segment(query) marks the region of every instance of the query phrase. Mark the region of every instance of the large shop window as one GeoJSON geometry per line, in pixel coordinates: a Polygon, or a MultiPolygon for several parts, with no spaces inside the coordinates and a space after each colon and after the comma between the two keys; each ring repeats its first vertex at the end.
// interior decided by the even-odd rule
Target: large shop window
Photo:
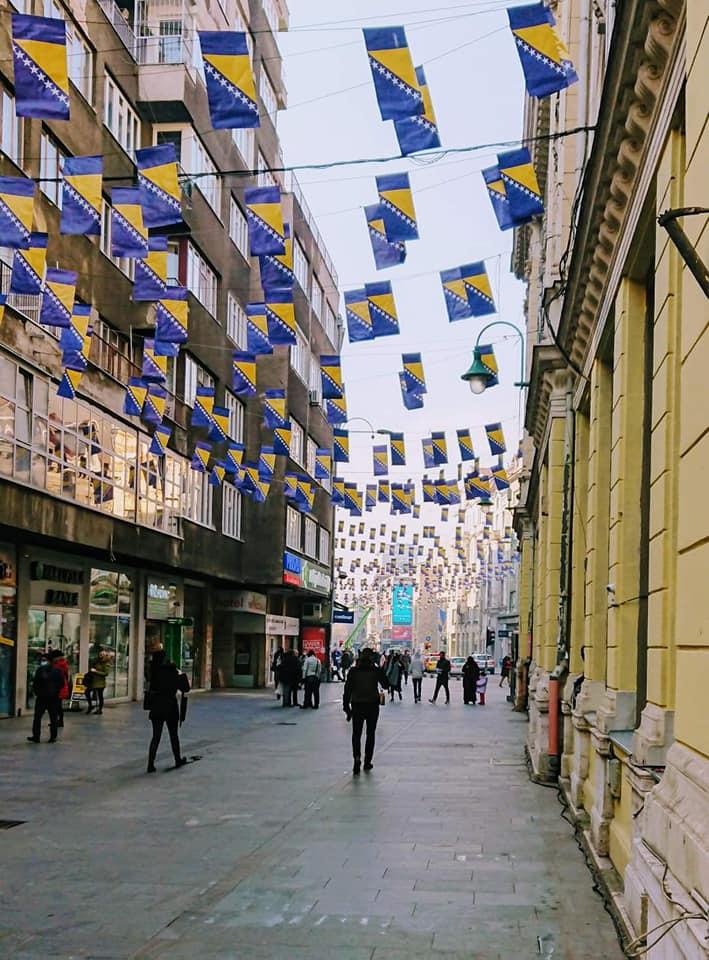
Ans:
{"type": "Polygon", "coordinates": [[[129,696],[129,662],[133,585],[130,577],[120,572],[92,568],[90,586],[90,639],[89,662],[92,663],[101,656],[109,665],[105,694],[106,698],[125,697],[129,696]]]}
{"type": "Polygon", "coordinates": [[[169,451],[164,458],[148,453],[151,438],[80,400],[69,401],[56,396],[57,383],[32,374],[5,356],[0,355],[0,475],[45,491],[58,497],[172,534],[179,535],[183,484],[188,462],[169,451]]]}

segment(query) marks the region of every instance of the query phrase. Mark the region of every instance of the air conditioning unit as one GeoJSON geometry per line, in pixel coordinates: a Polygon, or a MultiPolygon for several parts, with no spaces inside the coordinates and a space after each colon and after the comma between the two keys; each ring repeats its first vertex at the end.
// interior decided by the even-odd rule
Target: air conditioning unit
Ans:
{"type": "Polygon", "coordinates": [[[322,616],[322,603],[313,603],[305,602],[302,607],[302,615],[304,619],[320,619],[322,616]]]}
{"type": "Polygon", "coordinates": [[[319,391],[312,388],[309,392],[309,402],[311,406],[320,406],[320,398],[319,391]]]}

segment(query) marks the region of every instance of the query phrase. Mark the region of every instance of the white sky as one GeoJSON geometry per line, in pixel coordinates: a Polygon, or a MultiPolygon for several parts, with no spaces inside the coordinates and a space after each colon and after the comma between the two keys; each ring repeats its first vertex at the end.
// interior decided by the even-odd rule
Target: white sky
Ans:
{"type": "MultiPolygon", "coordinates": [[[[445,475],[454,477],[458,458],[454,430],[469,426],[482,466],[492,462],[482,426],[490,421],[503,421],[509,454],[515,452],[520,434],[520,392],[513,385],[519,374],[519,343],[504,327],[494,328],[484,340],[494,344],[500,370],[500,386],[474,397],[459,377],[468,367],[475,338],[485,323],[501,318],[522,326],[523,287],[509,272],[512,234],[499,231],[479,171],[494,162],[495,150],[444,158],[427,166],[409,160],[297,174],[345,290],[376,280],[391,278],[399,315],[401,335],[342,347],[349,416],[368,418],[375,426],[406,432],[408,465],[390,470],[391,480],[420,479],[423,472],[420,438],[434,430],[447,430],[450,464],[445,475]],[[421,239],[408,244],[408,258],[402,266],[376,272],[362,206],[377,201],[375,175],[409,170],[421,239]],[[449,324],[438,274],[439,270],[485,259],[498,306],[498,315],[449,324]],[[422,411],[405,411],[396,374],[401,368],[401,353],[421,351],[428,388],[422,411]]],[[[494,0],[359,0],[356,4],[326,0],[291,0],[291,32],[280,36],[290,107],[279,115],[278,124],[287,163],[297,164],[399,154],[393,123],[380,120],[361,27],[405,24],[415,65],[424,64],[444,149],[514,139],[521,134],[524,89],[521,69],[502,2],[494,0]],[[357,85],[361,86],[335,96],[327,95],[357,85]],[[304,29],[327,22],[331,28],[304,29]]],[[[369,435],[352,434],[352,463],[337,472],[363,486],[371,477],[371,443],[369,435]]],[[[422,522],[433,523],[440,510],[422,512],[422,522]]],[[[378,523],[386,517],[377,511],[364,518],[378,523]]],[[[366,430],[365,424],[354,422],[349,428],[366,430]]]]}

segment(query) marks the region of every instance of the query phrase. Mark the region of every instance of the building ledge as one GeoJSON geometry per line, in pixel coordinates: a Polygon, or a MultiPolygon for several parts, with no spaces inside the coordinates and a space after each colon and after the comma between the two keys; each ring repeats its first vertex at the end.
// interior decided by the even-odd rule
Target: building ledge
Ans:
{"type": "Polygon", "coordinates": [[[551,405],[553,392],[565,386],[567,364],[556,346],[549,344],[541,344],[533,346],[528,396],[525,417],[525,428],[532,437],[538,450],[542,447],[551,405]]]}

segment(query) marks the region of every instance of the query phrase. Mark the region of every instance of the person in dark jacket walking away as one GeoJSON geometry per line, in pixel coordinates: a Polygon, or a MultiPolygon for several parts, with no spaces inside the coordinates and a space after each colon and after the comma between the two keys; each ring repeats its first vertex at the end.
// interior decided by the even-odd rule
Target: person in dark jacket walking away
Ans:
{"type": "Polygon", "coordinates": [[[450,704],[449,678],[451,667],[450,661],[446,657],[444,652],[440,652],[439,659],[436,664],[436,672],[437,676],[436,685],[433,697],[429,702],[436,703],[438,694],[441,688],[445,689],[446,699],[446,704],[450,704]]]}
{"type": "Polygon", "coordinates": [[[41,654],[41,663],[35,673],[32,686],[35,699],[32,735],[27,738],[30,742],[39,743],[41,736],[41,722],[45,712],[49,713],[50,737],[49,742],[53,744],[57,740],[60,706],[60,696],[64,683],[64,674],[56,665],[61,656],[60,652],[55,653],[50,652],[41,654]]]}
{"type": "Polygon", "coordinates": [[[320,691],[319,693],[322,665],[312,649],[306,657],[302,668],[304,687],[304,702],[301,708],[305,709],[309,708],[318,709],[320,700],[320,691]]]}
{"type": "Polygon", "coordinates": [[[372,763],[375,746],[375,736],[380,704],[380,687],[386,689],[389,684],[385,673],[376,663],[374,651],[366,648],[360,652],[357,664],[348,671],[343,696],[343,709],[352,726],[353,775],[359,775],[361,767],[361,740],[363,730],[366,724],[364,763],[365,772],[374,768],[372,763]]]}
{"type": "Polygon", "coordinates": [[[503,657],[501,665],[501,678],[499,684],[500,688],[506,679],[509,687],[510,685],[510,676],[512,665],[512,659],[507,655],[503,657]]]}
{"type": "Polygon", "coordinates": [[[410,667],[414,696],[414,702],[416,703],[421,701],[422,680],[425,672],[424,665],[419,652],[415,652],[410,667]]]}
{"type": "Polygon", "coordinates": [[[401,678],[402,680],[403,666],[401,660],[401,656],[398,652],[390,655],[386,668],[386,676],[389,683],[390,697],[392,703],[394,700],[394,694],[398,693],[400,702],[402,699],[401,678]]]}
{"type": "Polygon", "coordinates": [[[284,654],[280,667],[279,675],[282,688],[282,707],[298,706],[297,690],[301,679],[301,670],[300,663],[295,651],[289,648],[284,654]]]}
{"type": "Polygon", "coordinates": [[[54,666],[62,672],[64,680],[59,696],[58,727],[63,728],[64,724],[64,702],[69,699],[70,693],[70,684],[69,665],[62,651],[58,650],[51,655],[54,660],[54,666]]]}
{"type": "Polygon", "coordinates": [[[147,773],[156,772],[155,760],[162,734],[163,726],[167,724],[176,769],[187,763],[186,758],[182,757],[178,732],[180,716],[177,700],[178,691],[187,694],[190,688],[189,680],[184,673],[179,672],[175,664],[167,660],[165,650],[157,650],[152,655],[149,687],[148,691],[150,708],[149,717],[151,721],[153,733],[149,748],[147,773]]]}
{"type": "Polygon", "coordinates": [[[476,688],[480,673],[479,666],[473,657],[469,655],[462,669],[463,683],[463,694],[464,704],[476,705],[476,688]]]}
{"type": "Polygon", "coordinates": [[[347,674],[353,663],[352,653],[349,649],[345,649],[342,653],[340,664],[340,669],[343,680],[346,680],[347,674]]]}

